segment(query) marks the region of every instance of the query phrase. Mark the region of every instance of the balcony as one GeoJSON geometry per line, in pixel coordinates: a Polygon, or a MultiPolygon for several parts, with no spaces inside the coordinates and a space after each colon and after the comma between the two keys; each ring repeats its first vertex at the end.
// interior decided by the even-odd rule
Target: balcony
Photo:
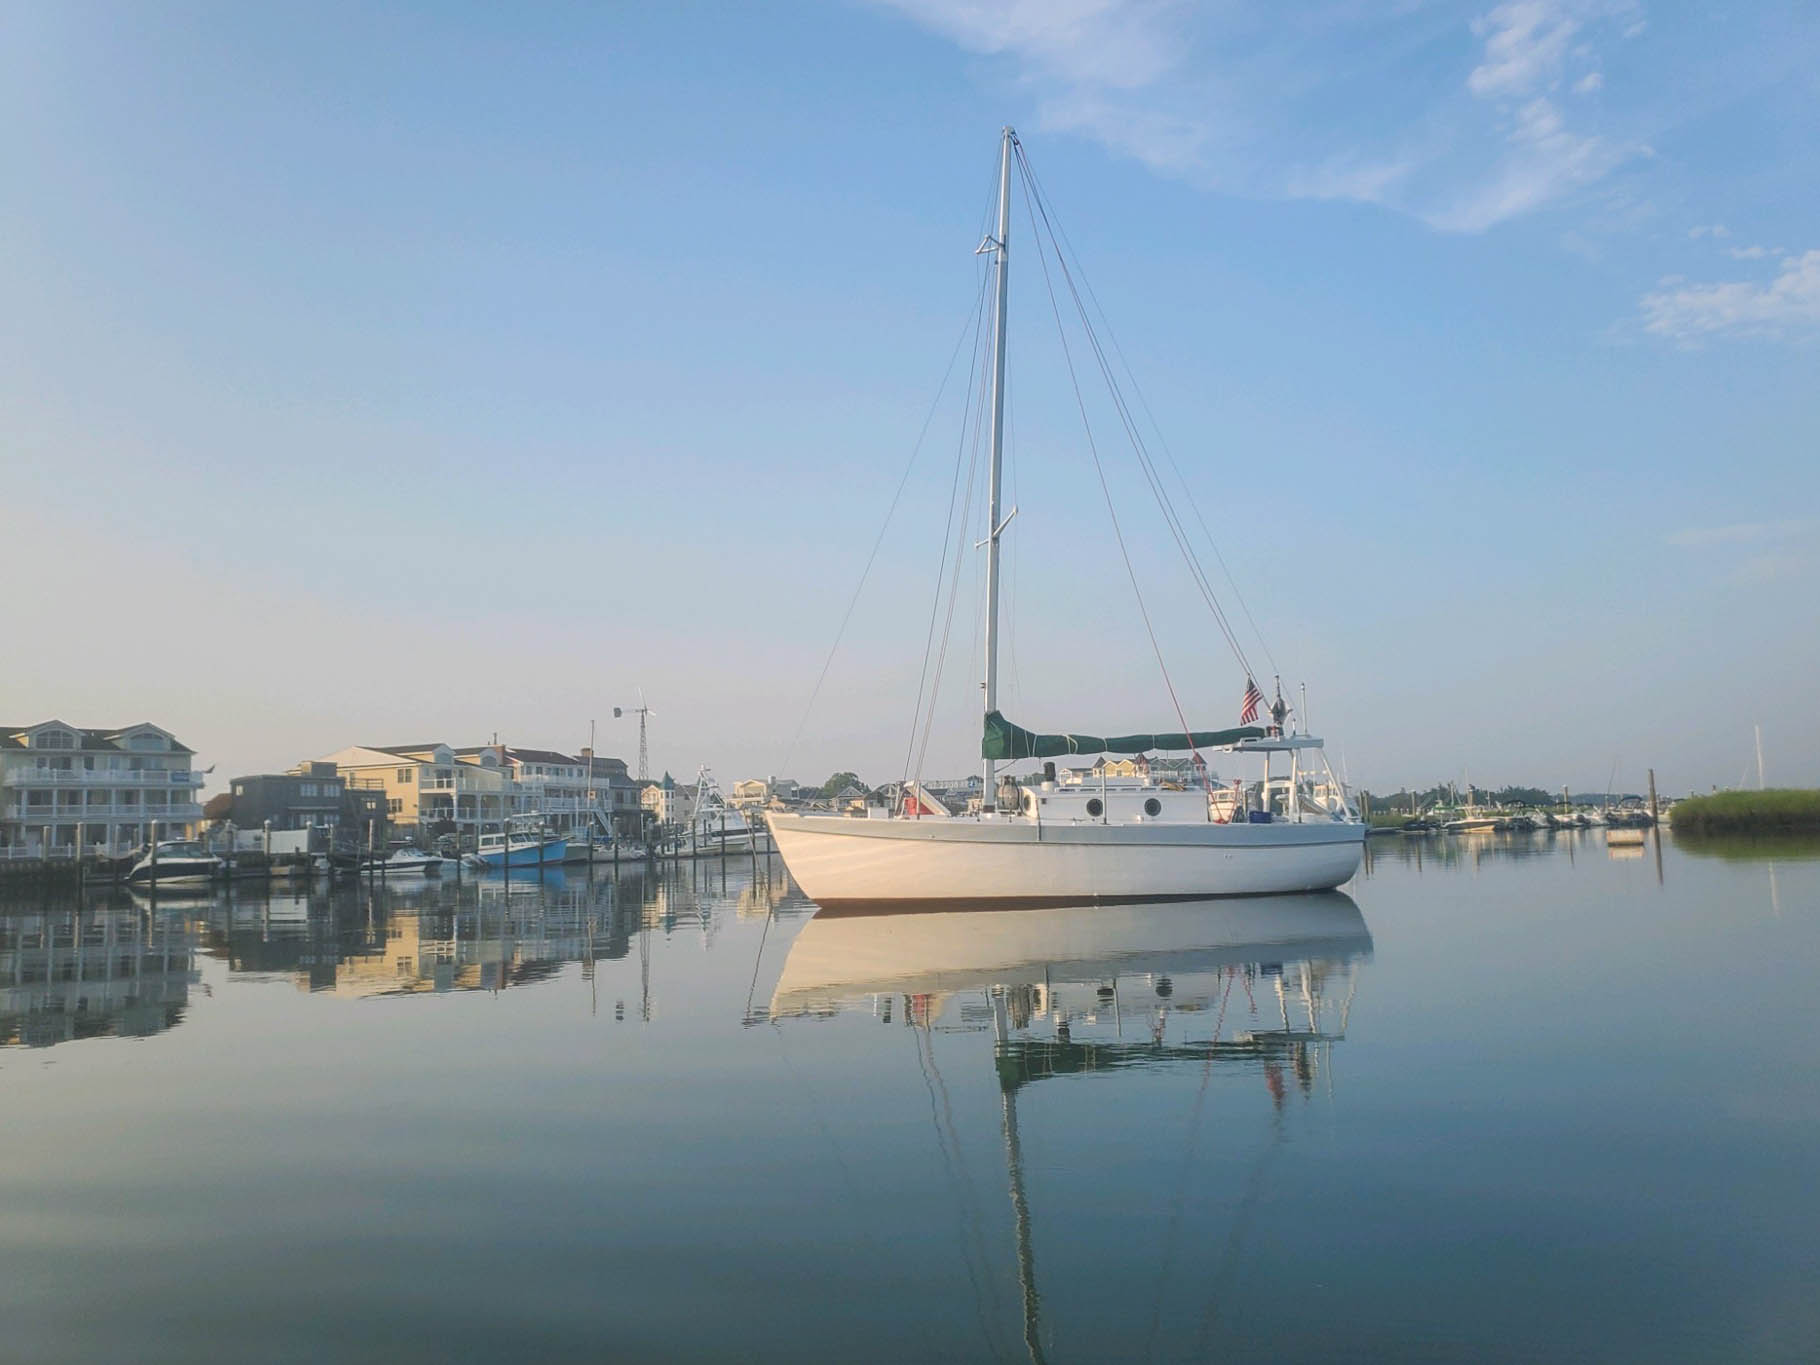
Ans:
{"type": "Polygon", "coordinates": [[[163,822],[190,822],[202,819],[202,806],[192,802],[174,802],[163,806],[109,804],[72,807],[48,807],[30,806],[6,809],[0,818],[32,828],[45,824],[110,823],[155,820],[163,822]]]}
{"type": "Polygon", "coordinates": [[[148,770],[134,771],[90,770],[83,769],[69,770],[14,768],[0,775],[0,786],[12,787],[123,786],[146,787],[196,787],[202,785],[202,775],[187,770],[179,771],[148,770]]]}

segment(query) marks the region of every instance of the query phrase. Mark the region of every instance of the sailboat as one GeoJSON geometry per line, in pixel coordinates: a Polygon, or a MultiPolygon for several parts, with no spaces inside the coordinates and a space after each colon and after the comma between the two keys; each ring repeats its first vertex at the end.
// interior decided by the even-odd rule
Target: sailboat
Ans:
{"type": "MultiPolygon", "coordinates": [[[[1000,540],[1010,518],[1001,512],[1012,163],[1020,143],[1010,127],[1002,132],[996,236],[981,243],[995,274],[986,538],[986,607],[982,802],[977,813],[955,817],[914,802],[871,819],[820,813],[769,813],[776,848],[805,895],[820,903],[894,901],[985,900],[1051,904],[1332,890],[1353,877],[1362,860],[1366,826],[1326,760],[1322,740],[1287,726],[1280,690],[1271,725],[1204,731],[1181,730],[1106,737],[1072,733],[1035,733],[1006,720],[998,706],[1000,540]],[[1058,779],[1050,763],[1036,783],[999,774],[997,764],[1093,753],[1138,754],[1193,750],[1196,770],[1204,773],[1206,750],[1263,758],[1264,780],[1249,787],[1177,789],[1143,775],[1093,781],[1058,779]]],[[[1261,698],[1248,678],[1246,701],[1261,698]]]]}

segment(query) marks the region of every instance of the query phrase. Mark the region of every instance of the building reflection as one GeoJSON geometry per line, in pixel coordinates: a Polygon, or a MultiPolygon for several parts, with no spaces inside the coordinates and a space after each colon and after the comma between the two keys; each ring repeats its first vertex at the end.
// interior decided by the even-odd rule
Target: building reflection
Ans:
{"type": "Polygon", "coordinates": [[[148,1035],[179,1024],[198,989],[203,958],[223,963],[229,978],[288,980],[299,990],[349,998],[501,990],[552,981],[578,963],[580,979],[592,985],[598,963],[639,957],[638,1001],[614,1005],[617,1017],[654,1018],[650,958],[652,937],[697,936],[710,947],[729,918],[766,915],[789,902],[792,890],[778,860],[734,861],[730,865],[628,866],[609,876],[480,877],[343,881],[249,893],[241,886],[141,895],[110,888],[58,905],[0,905],[0,1045],[46,1045],[80,1038],[148,1035]]]}
{"type": "Polygon", "coordinates": [[[183,1018],[198,978],[194,964],[199,940],[193,920],[181,915],[153,915],[127,901],[10,912],[0,915],[0,1045],[45,1046],[84,1038],[149,1036],[176,1026],[183,1018]]]}

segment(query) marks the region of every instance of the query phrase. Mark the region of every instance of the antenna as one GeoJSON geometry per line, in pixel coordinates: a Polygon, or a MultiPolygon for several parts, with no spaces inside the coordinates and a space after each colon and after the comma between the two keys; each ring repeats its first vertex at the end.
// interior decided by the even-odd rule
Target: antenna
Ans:
{"type": "Polygon", "coordinates": [[[653,713],[647,704],[641,687],[639,693],[639,705],[635,707],[614,707],[612,712],[615,719],[627,714],[636,714],[639,720],[638,777],[641,782],[649,779],[647,732],[647,718],[653,713]]]}

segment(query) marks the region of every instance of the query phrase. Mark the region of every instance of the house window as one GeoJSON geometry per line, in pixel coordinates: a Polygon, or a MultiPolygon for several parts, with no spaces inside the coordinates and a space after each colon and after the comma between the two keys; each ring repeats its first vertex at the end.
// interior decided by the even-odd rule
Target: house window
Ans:
{"type": "Polygon", "coordinates": [[[299,794],[303,797],[316,797],[320,791],[317,783],[301,783],[299,787],[299,794]]]}
{"type": "Polygon", "coordinates": [[[396,781],[400,784],[410,784],[413,779],[413,769],[407,768],[401,768],[396,771],[396,781]]]}
{"type": "Polygon", "coordinates": [[[166,743],[161,735],[142,733],[132,736],[129,742],[129,747],[136,750],[162,750],[166,748],[166,743]]]}
{"type": "Polygon", "coordinates": [[[323,783],[322,790],[323,795],[329,797],[337,797],[340,793],[340,787],[338,783],[333,782],[324,784],[323,783]]]}
{"type": "Polygon", "coordinates": [[[389,815],[397,815],[401,813],[402,809],[402,800],[395,798],[387,800],[387,810],[389,815]]]}
{"type": "Polygon", "coordinates": [[[49,749],[69,749],[74,747],[74,736],[67,731],[52,729],[41,732],[32,741],[34,748],[49,749]]]}
{"type": "Polygon", "coordinates": [[[244,797],[246,793],[246,789],[244,783],[235,783],[233,788],[235,797],[244,797]]]}

